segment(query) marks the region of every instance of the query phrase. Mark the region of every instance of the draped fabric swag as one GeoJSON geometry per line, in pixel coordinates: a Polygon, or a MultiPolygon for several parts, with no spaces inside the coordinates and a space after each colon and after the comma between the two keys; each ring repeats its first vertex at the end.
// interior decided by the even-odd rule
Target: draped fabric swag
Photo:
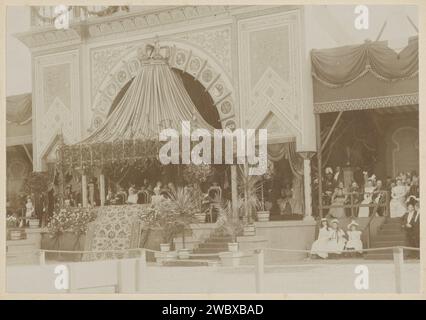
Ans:
{"type": "Polygon", "coordinates": [[[354,45],[328,49],[312,50],[311,54],[312,66],[312,73],[313,77],[328,87],[341,87],[349,85],[364,75],[369,72],[379,79],[385,81],[394,81],[408,79],[417,76],[419,67],[418,54],[418,38],[410,39],[408,44],[403,50],[398,53],[387,46],[386,42],[367,42],[361,45],[354,45]]]}
{"type": "Polygon", "coordinates": [[[268,158],[275,162],[280,160],[283,158],[287,159],[289,162],[291,170],[293,174],[293,179],[292,183],[293,193],[296,203],[295,208],[293,208],[293,212],[298,213],[303,213],[303,196],[304,192],[303,179],[303,159],[296,151],[296,142],[292,142],[285,143],[279,144],[272,144],[268,145],[268,158]]]}

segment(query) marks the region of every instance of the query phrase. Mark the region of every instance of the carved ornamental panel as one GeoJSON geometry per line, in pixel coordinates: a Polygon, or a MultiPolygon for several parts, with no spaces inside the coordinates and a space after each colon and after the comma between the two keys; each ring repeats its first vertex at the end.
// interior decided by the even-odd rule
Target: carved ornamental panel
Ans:
{"type": "Polygon", "coordinates": [[[300,135],[302,126],[302,113],[300,99],[301,90],[300,45],[301,40],[300,31],[301,24],[299,11],[295,10],[276,14],[256,17],[239,21],[238,26],[239,58],[241,115],[244,125],[248,128],[264,128],[268,125],[269,137],[284,141],[290,140],[300,135]]]}

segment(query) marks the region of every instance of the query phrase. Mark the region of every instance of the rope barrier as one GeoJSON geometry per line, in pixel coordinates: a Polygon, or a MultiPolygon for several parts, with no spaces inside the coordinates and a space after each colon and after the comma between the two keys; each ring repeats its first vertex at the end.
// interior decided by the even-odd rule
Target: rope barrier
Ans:
{"type": "MultiPolygon", "coordinates": [[[[37,249],[30,251],[24,251],[9,253],[6,254],[10,256],[13,255],[32,254],[51,253],[76,254],[106,254],[110,253],[125,254],[123,253],[137,252],[141,253],[142,251],[156,253],[166,253],[177,252],[175,251],[161,251],[143,248],[130,248],[132,249],[112,250],[75,250],[77,251],[63,250],[37,249]]],[[[354,250],[323,250],[317,251],[323,253],[347,253],[362,252],[393,251],[398,248],[403,250],[420,251],[421,248],[401,246],[396,246],[392,247],[384,247],[354,250]]],[[[246,257],[254,257],[254,254],[259,250],[271,251],[287,253],[311,253],[311,250],[295,249],[266,248],[265,248],[260,249],[256,249],[241,251],[237,252],[243,255],[238,255],[239,258],[246,257]]],[[[224,252],[229,253],[231,251],[223,251],[223,252],[213,253],[189,253],[188,257],[218,257],[224,252]]]]}
{"type": "MultiPolygon", "coordinates": [[[[399,248],[409,250],[421,251],[420,250],[419,248],[411,247],[397,246],[393,246],[395,247],[382,247],[365,249],[349,250],[344,249],[342,250],[319,250],[316,252],[327,253],[344,253],[365,252],[383,251],[388,250],[393,250],[399,248]]],[[[293,253],[311,253],[311,250],[295,249],[289,249],[269,248],[263,248],[263,250],[275,251],[293,253]]]]}

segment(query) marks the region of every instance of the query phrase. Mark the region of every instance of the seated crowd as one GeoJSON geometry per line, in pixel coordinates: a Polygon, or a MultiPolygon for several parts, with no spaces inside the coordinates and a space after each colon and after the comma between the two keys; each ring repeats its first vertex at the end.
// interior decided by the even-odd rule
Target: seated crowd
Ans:
{"type": "Polygon", "coordinates": [[[401,217],[407,212],[407,200],[411,197],[419,198],[419,178],[416,172],[401,173],[397,176],[393,178],[389,177],[384,181],[377,178],[375,174],[368,175],[367,171],[362,172],[362,183],[358,182],[354,179],[345,185],[343,174],[339,166],[334,172],[331,167],[326,167],[325,174],[322,183],[322,205],[328,207],[328,216],[339,219],[346,216],[365,217],[370,217],[376,206],[376,214],[381,216],[384,215],[385,206],[389,206],[389,211],[390,217],[401,217]]]}
{"type": "Polygon", "coordinates": [[[328,218],[321,219],[318,239],[312,244],[311,256],[324,258],[337,257],[342,254],[361,253],[363,247],[361,239],[362,231],[357,230],[358,223],[353,221],[348,225],[346,231],[339,227],[339,219],[349,217],[368,218],[374,211],[376,215],[384,216],[386,207],[390,218],[400,218],[401,227],[406,233],[409,242],[409,246],[418,248],[420,236],[419,178],[416,172],[401,173],[393,178],[388,177],[384,183],[373,174],[369,176],[367,171],[362,172],[363,182],[361,188],[357,181],[351,181],[350,186],[345,188],[342,171],[337,167],[335,173],[329,166],[325,170],[325,177],[322,183],[323,188],[322,203],[326,208],[324,212],[328,218]]]}

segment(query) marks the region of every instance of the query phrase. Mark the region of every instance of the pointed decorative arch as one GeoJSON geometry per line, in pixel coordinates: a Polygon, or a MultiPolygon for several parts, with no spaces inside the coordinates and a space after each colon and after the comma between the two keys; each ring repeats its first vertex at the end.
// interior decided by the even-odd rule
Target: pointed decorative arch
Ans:
{"type": "MultiPolygon", "coordinates": [[[[161,39],[161,45],[168,46],[171,48],[169,63],[171,67],[191,75],[195,79],[200,82],[213,99],[214,105],[217,109],[223,128],[228,128],[233,129],[237,126],[236,113],[235,109],[236,105],[235,92],[231,81],[224,70],[215,59],[211,57],[204,51],[182,40],[175,40],[161,39]]],[[[110,73],[105,77],[94,96],[92,107],[93,115],[89,131],[93,131],[97,128],[105,121],[112,103],[119,92],[137,73],[140,66],[140,62],[137,56],[138,49],[153,41],[148,39],[135,46],[132,46],[128,51],[124,53],[121,60],[112,68],[110,73]]]]}

